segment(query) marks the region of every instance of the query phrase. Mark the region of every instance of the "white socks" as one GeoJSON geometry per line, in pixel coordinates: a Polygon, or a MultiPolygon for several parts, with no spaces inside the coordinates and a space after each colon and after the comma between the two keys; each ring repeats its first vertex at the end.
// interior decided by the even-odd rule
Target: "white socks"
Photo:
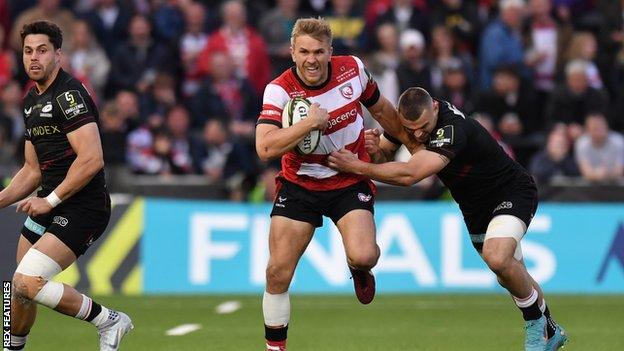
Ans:
{"type": "Polygon", "coordinates": [[[537,301],[539,293],[533,287],[531,293],[528,297],[524,298],[520,298],[513,296],[512,296],[517,306],[521,308],[526,308],[532,305],[537,301]]]}
{"type": "Polygon", "coordinates": [[[266,326],[276,327],[288,325],[290,316],[290,301],[288,291],[280,294],[271,294],[265,291],[263,297],[263,306],[264,322],[266,326]]]}

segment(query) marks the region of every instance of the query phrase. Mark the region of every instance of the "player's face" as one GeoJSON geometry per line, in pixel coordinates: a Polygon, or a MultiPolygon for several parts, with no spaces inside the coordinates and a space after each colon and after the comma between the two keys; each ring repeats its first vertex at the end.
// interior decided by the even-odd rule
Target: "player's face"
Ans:
{"type": "Polygon", "coordinates": [[[400,118],[403,128],[412,139],[421,144],[428,142],[431,133],[436,126],[437,120],[438,107],[437,102],[434,102],[431,107],[425,109],[420,117],[414,120],[408,119],[401,115],[400,118]]]}
{"type": "Polygon", "coordinates": [[[48,36],[44,34],[30,34],[25,37],[23,48],[23,62],[25,70],[30,79],[38,83],[46,82],[60,63],[61,54],[60,53],[60,49],[55,50],[53,45],[50,41],[48,36]]]}
{"type": "Polygon", "coordinates": [[[307,35],[303,35],[296,38],[291,49],[292,58],[295,63],[298,75],[307,85],[314,86],[320,85],[327,79],[328,73],[328,67],[332,52],[332,48],[327,41],[320,41],[307,35]]]}

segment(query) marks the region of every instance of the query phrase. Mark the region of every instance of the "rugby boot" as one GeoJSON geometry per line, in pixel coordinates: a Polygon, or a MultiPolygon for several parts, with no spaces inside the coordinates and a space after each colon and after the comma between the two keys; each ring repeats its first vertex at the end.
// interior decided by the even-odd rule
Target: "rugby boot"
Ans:
{"type": "Polygon", "coordinates": [[[268,341],[267,339],[266,344],[266,351],[286,351],[286,340],[280,341],[268,341]]]}
{"type": "Polygon", "coordinates": [[[568,337],[565,331],[561,326],[557,325],[554,335],[552,337],[548,339],[545,350],[548,351],[555,351],[559,349],[564,347],[568,340],[568,337]]]}
{"type": "Polygon", "coordinates": [[[356,269],[349,267],[351,274],[353,279],[355,292],[358,299],[362,304],[369,304],[374,299],[375,293],[375,280],[374,276],[371,271],[365,271],[356,269]]]}
{"type": "Polygon", "coordinates": [[[106,324],[100,328],[98,330],[100,345],[100,351],[115,351],[119,350],[121,339],[131,330],[135,328],[129,316],[122,312],[110,310],[109,319],[112,322],[106,324]]]}
{"type": "Polygon", "coordinates": [[[546,350],[547,338],[547,321],[546,317],[542,315],[539,319],[525,321],[525,329],[526,333],[525,342],[525,351],[542,351],[546,350]]]}

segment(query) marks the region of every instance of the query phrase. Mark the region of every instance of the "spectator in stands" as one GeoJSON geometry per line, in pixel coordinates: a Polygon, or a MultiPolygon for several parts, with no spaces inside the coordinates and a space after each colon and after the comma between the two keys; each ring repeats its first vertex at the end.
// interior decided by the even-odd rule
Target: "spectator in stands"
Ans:
{"type": "Polygon", "coordinates": [[[194,151],[193,157],[199,173],[206,175],[213,182],[225,181],[238,174],[251,174],[257,171],[255,154],[251,153],[248,149],[229,136],[227,129],[221,120],[215,119],[206,122],[203,130],[202,141],[194,151]]]}
{"type": "Polygon", "coordinates": [[[104,161],[107,166],[115,166],[125,164],[126,156],[126,143],[127,131],[124,119],[117,105],[113,102],[107,102],[101,110],[101,115],[100,117],[102,133],[101,131],[102,148],[104,153],[104,161]]]}
{"type": "Polygon", "coordinates": [[[608,123],[606,117],[600,113],[589,113],[585,120],[585,133],[577,139],[575,145],[575,151],[576,159],[583,177],[588,180],[597,182],[618,179],[624,176],[624,137],[620,134],[609,129],[608,123]]]}
{"type": "Polygon", "coordinates": [[[215,51],[227,52],[234,64],[236,75],[241,78],[248,78],[258,95],[262,94],[266,84],[270,81],[271,67],[266,45],[262,38],[252,27],[247,24],[246,10],[242,0],[227,0],[222,4],[221,12],[223,23],[221,27],[211,35],[206,46],[202,52],[198,63],[200,71],[204,74],[210,74],[210,59],[215,51]]]}
{"type": "Polygon", "coordinates": [[[167,114],[165,123],[171,142],[171,150],[172,160],[177,174],[189,174],[194,172],[193,164],[193,160],[191,156],[191,151],[195,146],[196,142],[190,130],[190,119],[188,111],[183,105],[176,105],[169,110],[167,114]]]}
{"type": "Polygon", "coordinates": [[[384,13],[377,18],[377,25],[389,22],[395,24],[400,34],[409,29],[414,29],[427,36],[429,32],[429,24],[428,17],[425,12],[426,8],[426,4],[421,1],[419,6],[415,6],[416,1],[408,0],[392,0],[392,6],[384,13]]]}
{"type": "Polygon", "coordinates": [[[213,52],[210,58],[210,74],[205,80],[200,89],[191,101],[191,109],[193,116],[193,124],[200,127],[209,119],[220,119],[228,128],[233,137],[249,139],[253,138],[256,117],[260,113],[261,101],[252,85],[248,80],[239,78],[235,74],[232,60],[226,52],[213,52]]]}
{"type": "Polygon", "coordinates": [[[148,116],[154,114],[165,116],[170,109],[178,103],[178,98],[176,94],[176,82],[174,76],[165,72],[158,72],[153,82],[144,93],[139,95],[140,112],[143,120],[148,116]]]}
{"type": "Polygon", "coordinates": [[[140,125],[143,121],[141,120],[138,96],[133,92],[129,90],[120,90],[115,96],[113,100],[123,121],[125,126],[128,131],[133,130],[140,125]]]}
{"type": "Polygon", "coordinates": [[[399,83],[399,91],[405,91],[407,88],[417,86],[425,89],[430,90],[432,85],[431,69],[430,65],[425,56],[425,40],[423,34],[416,30],[408,29],[403,32],[400,37],[400,46],[402,55],[402,59],[396,71],[399,83]]]}
{"type": "Polygon", "coordinates": [[[475,107],[470,85],[468,83],[467,74],[466,76],[465,68],[459,60],[454,60],[449,62],[443,67],[442,76],[442,86],[439,95],[441,99],[448,101],[462,111],[469,114],[475,111],[475,107]]]}
{"type": "Polygon", "coordinates": [[[17,52],[22,52],[22,41],[20,33],[24,25],[39,20],[48,20],[55,23],[62,30],[64,39],[63,44],[63,49],[69,49],[73,34],[71,30],[72,25],[75,18],[71,12],[61,7],[61,0],[38,0],[37,5],[23,12],[16,18],[11,31],[10,44],[11,48],[17,52]]]}
{"type": "Polygon", "coordinates": [[[171,155],[171,139],[166,128],[164,126],[164,119],[162,115],[155,114],[148,117],[147,121],[140,127],[129,133],[127,140],[127,158],[131,171],[136,174],[146,174],[150,175],[165,174],[171,174],[171,166],[172,162],[171,155]]]}
{"type": "Polygon", "coordinates": [[[515,66],[501,66],[494,71],[492,88],[479,94],[477,105],[477,110],[484,112],[491,116],[495,124],[501,133],[506,134],[501,129],[501,122],[506,116],[508,123],[511,114],[520,124],[520,129],[524,130],[528,133],[539,131],[543,124],[540,116],[536,114],[535,109],[536,100],[532,90],[522,87],[518,71],[515,66]]]}
{"type": "Polygon", "coordinates": [[[174,0],[168,0],[164,1],[152,1],[152,19],[154,27],[154,37],[167,43],[172,43],[180,37],[184,31],[185,27],[185,22],[183,8],[185,6],[185,2],[174,0]]]}
{"type": "Polygon", "coordinates": [[[595,62],[598,49],[598,45],[595,36],[590,32],[578,32],[573,34],[571,40],[570,39],[565,55],[567,63],[574,60],[582,60],[586,62],[586,76],[589,84],[592,88],[599,89],[603,89],[604,86],[599,69],[595,62]]]}
{"type": "Polygon", "coordinates": [[[523,18],[523,13],[525,6],[524,0],[501,0],[499,3],[500,13],[499,17],[489,24],[485,29],[482,36],[479,52],[479,82],[481,90],[488,90],[491,86],[493,73],[497,67],[503,64],[514,64],[520,66],[524,60],[524,48],[521,36],[521,29],[523,18]]]}
{"type": "Polygon", "coordinates": [[[376,81],[380,90],[388,100],[395,104],[398,102],[398,98],[400,94],[397,76],[395,71],[398,67],[400,60],[399,41],[397,29],[395,25],[391,23],[386,23],[379,25],[376,29],[376,36],[378,50],[374,51],[367,59],[367,65],[376,81]]]}
{"type": "Polygon", "coordinates": [[[73,36],[72,49],[66,53],[70,60],[71,71],[74,75],[86,78],[95,92],[98,101],[103,101],[103,94],[110,68],[110,62],[104,51],[93,37],[87,22],[78,19],[72,26],[73,36]]]}
{"type": "Polygon", "coordinates": [[[195,94],[199,88],[201,83],[201,74],[198,68],[198,63],[199,55],[205,46],[208,40],[208,35],[205,29],[206,17],[206,10],[203,4],[197,2],[193,2],[184,8],[186,28],[179,41],[180,55],[183,73],[182,88],[182,94],[184,98],[189,98],[195,94]]]}
{"type": "Polygon", "coordinates": [[[544,103],[548,94],[555,88],[558,71],[564,61],[564,52],[572,34],[572,27],[569,21],[558,23],[552,13],[552,4],[551,0],[529,0],[529,16],[524,29],[524,36],[527,43],[527,52],[525,62],[533,71],[533,84],[540,98],[540,103],[544,103]]]}
{"type": "Polygon", "coordinates": [[[545,148],[532,157],[530,164],[529,170],[539,183],[547,184],[555,177],[561,176],[572,177],[580,176],[579,170],[575,160],[571,152],[571,147],[566,128],[564,124],[558,124],[553,127],[548,136],[545,148]]]}
{"type": "Polygon", "coordinates": [[[19,166],[16,161],[16,153],[15,146],[7,137],[9,132],[4,125],[0,124],[0,188],[2,188],[5,178],[9,178],[13,176],[18,170],[19,166]]]}
{"type": "Polygon", "coordinates": [[[564,84],[555,89],[546,108],[546,119],[551,125],[557,122],[562,122],[567,125],[570,137],[574,140],[582,133],[582,126],[585,116],[592,111],[598,111],[605,114],[608,104],[608,100],[606,95],[603,91],[595,89],[589,86],[588,80],[586,75],[587,69],[587,62],[580,60],[575,60],[566,64],[565,73],[566,79],[564,84]]]}
{"type": "MultiPolygon", "coordinates": [[[[453,36],[454,41],[458,43],[457,47],[460,52],[472,52],[476,51],[476,45],[480,31],[480,23],[477,6],[474,1],[456,0],[443,0],[433,9],[432,20],[434,26],[443,26],[449,30],[453,36]]],[[[435,38],[432,38],[432,42],[435,43],[435,38]]]]}
{"type": "Polygon", "coordinates": [[[120,0],[96,0],[95,8],[84,14],[84,18],[86,19],[96,36],[98,41],[106,52],[109,57],[113,57],[118,46],[126,41],[127,37],[127,28],[131,20],[132,15],[130,10],[120,4],[120,0]]]}
{"type": "Polygon", "coordinates": [[[329,24],[332,31],[333,41],[332,39],[333,55],[343,55],[358,54],[359,51],[366,47],[366,40],[365,21],[362,14],[356,6],[355,0],[331,0],[331,9],[326,13],[325,18],[329,24]]]}
{"type": "Polygon", "coordinates": [[[459,64],[463,66],[463,70],[470,82],[473,82],[473,71],[472,73],[473,61],[469,53],[460,51],[456,49],[456,42],[449,28],[441,25],[433,27],[432,34],[432,42],[431,46],[432,62],[432,87],[437,94],[442,87],[443,73],[444,69],[449,66],[459,64]]]}
{"type": "Polygon", "coordinates": [[[148,19],[141,15],[137,15],[132,18],[129,27],[129,39],[118,47],[112,61],[112,67],[110,75],[110,86],[113,92],[122,89],[133,90],[139,93],[144,93],[151,85],[156,77],[157,70],[166,70],[168,62],[168,58],[165,47],[153,40],[151,34],[151,25],[148,19]]]}
{"type": "Polygon", "coordinates": [[[5,140],[9,142],[16,142],[21,140],[24,135],[24,130],[23,113],[21,107],[21,103],[22,91],[20,85],[14,80],[12,80],[0,88],[0,125],[4,126],[5,130],[5,140]]]}
{"type": "Polygon", "coordinates": [[[292,29],[295,21],[299,16],[298,9],[300,0],[276,0],[276,7],[265,13],[262,17],[259,23],[259,30],[266,42],[272,66],[272,70],[271,77],[273,78],[293,65],[292,58],[290,51],[290,38],[292,29]]]}
{"type": "Polygon", "coordinates": [[[0,89],[11,80],[14,74],[16,69],[15,58],[14,53],[10,50],[5,50],[5,33],[4,29],[0,25],[0,89]]]}

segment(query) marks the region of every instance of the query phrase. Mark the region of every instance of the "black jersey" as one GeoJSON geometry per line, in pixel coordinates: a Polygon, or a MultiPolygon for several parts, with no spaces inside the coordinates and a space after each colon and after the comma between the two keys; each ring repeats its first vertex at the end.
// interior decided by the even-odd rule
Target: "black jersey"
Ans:
{"type": "Polygon", "coordinates": [[[481,205],[488,203],[500,193],[511,187],[515,187],[519,184],[525,184],[529,187],[535,187],[532,178],[524,168],[508,156],[493,137],[475,120],[467,117],[454,106],[446,101],[436,100],[439,104],[439,110],[437,123],[426,145],[427,150],[442,154],[450,159],[450,163],[437,174],[443,183],[447,186],[463,212],[473,213],[482,210],[481,205]]]}
{"type": "MultiPolygon", "coordinates": [[[[99,118],[97,109],[91,97],[84,87],[82,83],[61,69],[53,82],[42,94],[38,94],[35,86],[25,95],[23,108],[25,125],[25,138],[33,144],[37,155],[42,175],[42,188],[38,196],[46,196],[51,192],[64,180],[72,163],[76,159],[76,155],[69,142],[67,134],[89,123],[94,122],[98,123],[99,118]]],[[[107,196],[105,184],[104,171],[100,170],[85,187],[71,197],[68,202],[78,202],[85,207],[104,205],[103,195],[107,196]]]]}

